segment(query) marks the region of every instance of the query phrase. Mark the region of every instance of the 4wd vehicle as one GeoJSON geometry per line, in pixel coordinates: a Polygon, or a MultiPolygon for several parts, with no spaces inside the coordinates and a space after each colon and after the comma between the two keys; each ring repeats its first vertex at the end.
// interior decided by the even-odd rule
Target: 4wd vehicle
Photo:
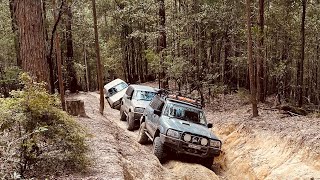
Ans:
{"type": "Polygon", "coordinates": [[[104,86],[105,97],[111,108],[119,109],[121,104],[121,100],[126,91],[128,84],[122,80],[120,79],[116,79],[112,81],[104,86]]]}
{"type": "Polygon", "coordinates": [[[128,124],[128,125],[127,129],[131,131],[132,130],[139,127],[140,118],[142,115],[145,109],[156,94],[157,90],[157,89],[148,86],[136,85],[130,85],[127,90],[122,99],[120,110],[120,120],[124,121],[127,120],[128,124]]]}
{"type": "Polygon", "coordinates": [[[220,154],[222,142],[211,132],[212,124],[207,123],[204,112],[199,104],[195,100],[181,96],[175,95],[170,95],[165,93],[156,95],[150,104],[145,110],[143,115],[140,120],[140,127],[138,141],[141,144],[145,144],[150,138],[153,142],[153,151],[156,157],[163,163],[168,152],[175,152],[179,154],[185,154],[200,158],[201,158],[201,164],[207,167],[211,167],[213,163],[213,159],[220,154]]]}

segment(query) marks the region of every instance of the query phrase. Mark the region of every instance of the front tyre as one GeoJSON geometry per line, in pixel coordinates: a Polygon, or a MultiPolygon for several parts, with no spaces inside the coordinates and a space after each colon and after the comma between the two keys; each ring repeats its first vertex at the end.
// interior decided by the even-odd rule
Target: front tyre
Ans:
{"type": "Polygon", "coordinates": [[[110,103],[108,99],[108,98],[105,99],[107,100],[109,107],[110,105],[110,108],[114,109],[112,105],[110,103]]]}
{"type": "Polygon", "coordinates": [[[158,158],[161,163],[163,163],[165,160],[165,155],[166,157],[165,151],[165,147],[163,143],[161,142],[160,137],[155,137],[153,144],[153,151],[154,155],[158,158]]]}
{"type": "Polygon", "coordinates": [[[128,125],[127,130],[132,131],[134,130],[134,120],[133,113],[131,112],[129,112],[127,117],[127,121],[128,125]]]}
{"type": "Polygon", "coordinates": [[[211,169],[211,168],[213,164],[213,159],[215,158],[211,157],[207,157],[209,158],[205,158],[201,160],[201,164],[209,169],[211,169]]]}
{"type": "Polygon", "coordinates": [[[122,105],[120,107],[120,119],[121,121],[125,121],[126,120],[126,116],[123,110],[122,105]]]}
{"type": "Polygon", "coordinates": [[[148,137],[145,132],[145,122],[144,122],[140,125],[138,137],[138,142],[141,144],[146,144],[148,141],[148,137]]]}

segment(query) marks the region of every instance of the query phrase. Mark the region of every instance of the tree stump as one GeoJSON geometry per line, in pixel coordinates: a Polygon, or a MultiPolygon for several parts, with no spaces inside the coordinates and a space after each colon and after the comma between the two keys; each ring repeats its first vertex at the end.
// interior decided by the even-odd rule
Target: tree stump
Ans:
{"type": "Polygon", "coordinates": [[[68,100],[66,100],[66,109],[69,114],[75,116],[87,117],[86,112],[85,114],[84,102],[80,100],[70,99],[68,100]]]}

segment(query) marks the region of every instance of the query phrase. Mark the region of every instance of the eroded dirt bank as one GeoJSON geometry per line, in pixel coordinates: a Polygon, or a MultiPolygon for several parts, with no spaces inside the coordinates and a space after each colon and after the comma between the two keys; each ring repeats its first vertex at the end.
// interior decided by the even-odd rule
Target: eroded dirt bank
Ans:
{"type": "MultiPolygon", "coordinates": [[[[214,130],[223,141],[223,148],[224,154],[217,159],[223,170],[224,176],[228,179],[316,179],[320,179],[320,120],[316,118],[305,117],[301,116],[297,117],[290,117],[282,114],[278,111],[264,105],[259,108],[260,117],[256,118],[250,118],[250,106],[242,101],[239,101],[233,104],[227,104],[223,107],[221,107],[214,112],[208,113],[211,120],[215,126],[214,130]]],[[[232,102],[232,100],[224,100],[228,102],[232,102]]],[[[233,97],[223,97],[226,98],[235,98],[233,97]]]]}

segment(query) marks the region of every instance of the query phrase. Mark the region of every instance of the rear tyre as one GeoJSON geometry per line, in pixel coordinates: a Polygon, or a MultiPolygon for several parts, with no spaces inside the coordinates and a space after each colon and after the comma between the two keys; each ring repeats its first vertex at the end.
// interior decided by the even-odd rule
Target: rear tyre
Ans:
{"type": "Polygon", "coordinates": [[[143,122],[140,126],[138,137],[138,142],[141,144],[146,144],[148,141],[148,137],[145,132],[145,125],[146,127],[145,122],[143,122]]]}
{"type": "Polygon", "coordinates": [[[128,125],[127,130],[132,131],[134,130],[134,119],[131,112],[129,112],[127,117],[127,121],[128,125]]]}
{"type": "Polygon", "coordinates": [[[121,121],[125,121],[126,120],[126,116],[123,110],[122,106],[120,106],[120,119],[121,121]]]}
{"type": "Polygon", "coordinates": [[[161,163],[165,162],[165,156],[166,156],[165,152],[165,148],[163,143],[161,142],[160,137],[155,137],[153,144],[153,151],[154,155],[158,158],[161,163]]]}
{"type": "Polygon", "coordinates": [[[106,99],[111,109],[112,108],[113,110],[113,107],[110,103],[107,97],[106,99]]]}
{"type": "Polygon", "coordinates": [[[206,158],[202,159],[201,164],[209,169],[211,169],[211,168],[213,164],[213,159],[215,158],[211,157],[208,157],[210,158],[206,158]]]}

